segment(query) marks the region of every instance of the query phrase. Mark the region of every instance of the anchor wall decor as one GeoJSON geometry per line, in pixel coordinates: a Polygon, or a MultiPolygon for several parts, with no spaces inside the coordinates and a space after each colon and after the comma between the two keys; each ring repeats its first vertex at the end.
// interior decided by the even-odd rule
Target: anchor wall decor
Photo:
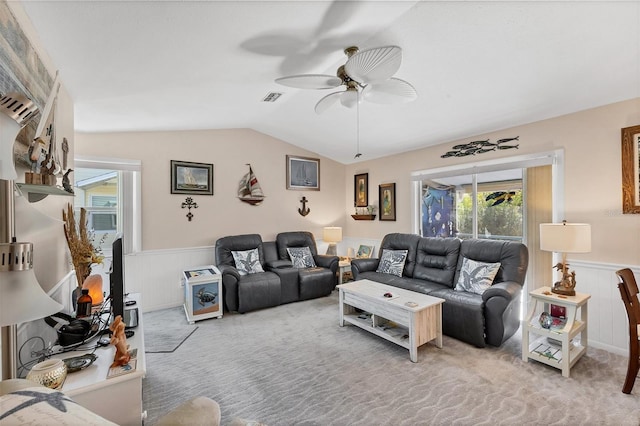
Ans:
{"type": "Polygon", "coordinates": [[[188,214],[186,216],[188,219],[188,221],[191,221],[194,215],[192,214],[191,209],[192,208],[198,208],[198,207],[197,203],[193,202],[193,200],[191,197],[187,197],[185,201],[185,202],[182,203],[181,207],[184,208],[188,208],[189,210],[188,214]]]}
{"type": "Polygon", "coordinates": [[[310,213],[310,210],[307,206],[306,208],[306,204],[308,201],[304,195],[300,201],[301,204],[302,202],[302,208],[298,208],[298,213],[304,217],[310,213]]]}

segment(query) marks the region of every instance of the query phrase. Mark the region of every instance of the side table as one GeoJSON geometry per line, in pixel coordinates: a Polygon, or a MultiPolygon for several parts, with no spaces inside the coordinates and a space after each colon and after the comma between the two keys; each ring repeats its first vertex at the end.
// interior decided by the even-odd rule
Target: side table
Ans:
{"type": "Polygon", "coordinates": [[[583,293],[577,293],[573,296],[566,296],[552,293],[550,287],[542,287],[530,292],[531,299],[529,305],[527,317],[523,321],[522,350],[522,358],[524,362],[533,359],[561,370],[563,377],[569,377],[570,369],[587,350],[588,342],[587,328],[588,316],[588,301],[591,295],[583,293]],[[564,319],[556,319],[557,324],[553,324],[548,328],[544,328],[540,325],[539,318],[543,312],[551,313],[549,304],[566,308],[566,314],[564,319]],[[559,346],[549,342],[551,338],[559,343],[559,346]],[[579,342],[572,340],[580,334],[579,342]]]}
{"type": "Polygon", "coordinates": [[[221,274],[217,267],[209,265],[184,270],[181,275],[181,283],[184,287],[185,300],[183,305],[188,323],[193,325],[196,321],[215,317],[221,319],[223,314],[223,291],[221,274]]]}
{"type": "Polygon", "coordinates": [[[343,284],[344,282],[344,277],[343,279],[344,274],[350,272],[351,270],[351,261],[347,260],[343,261],[339,261],[339,271],[338,284],[343,284]]]}

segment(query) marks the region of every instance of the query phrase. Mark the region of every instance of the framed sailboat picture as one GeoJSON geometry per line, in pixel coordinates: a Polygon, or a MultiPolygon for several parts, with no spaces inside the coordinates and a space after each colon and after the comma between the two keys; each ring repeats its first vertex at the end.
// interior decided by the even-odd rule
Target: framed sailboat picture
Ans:
{"type": "Polygon", "coordinates": [[[213,195],[213,164],[191,162],[171,160],[171,194],[213,195]]]}
{"type": "Polygon", "coordinates": [[[320,190],[320,160],[312,158],[286,155],[286,159],[287,165],[286,170],[287,178],[286,189],[293,190],[320,190]]]}

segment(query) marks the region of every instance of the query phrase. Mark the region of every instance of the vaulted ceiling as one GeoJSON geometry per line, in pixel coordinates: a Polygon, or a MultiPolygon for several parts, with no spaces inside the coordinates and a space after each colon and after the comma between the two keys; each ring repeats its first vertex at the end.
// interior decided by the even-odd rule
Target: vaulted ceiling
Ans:
{"type": "Polygon", "coordinates": [[[27,1],[21,2],[74,101],[76,130],[86,132],[251,128],[346,164],[455,140],[640,96],[640,2],[630,1],[253,1],[27,1]],[[298,73],[332,74],[347,60],[342,49],[354,45],[362,49],[395,44],[403,49],[403,61],[395,76],[411,83],[419,93],[417,101],[395,105],[380,105],[364,102],[352,109],[337,105],[319,116],[314,110],[315,104],[332,90],[299,90],[275,84],[275,78],[298,73]],[[270,92],[283,93],[274,104],[261,101],[270,92]],[[360,158],[355,160],[359,111],[360,158]]]}

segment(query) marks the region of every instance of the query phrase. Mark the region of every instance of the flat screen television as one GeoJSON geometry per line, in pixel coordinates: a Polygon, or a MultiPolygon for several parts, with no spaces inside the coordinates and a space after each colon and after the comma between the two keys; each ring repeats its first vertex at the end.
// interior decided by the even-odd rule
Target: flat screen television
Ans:
{"type": "Polygon", "coordinates": [[[118,234],[112,244],[112,261],[110,271],[110,300],[112,319],[119,315],[123,316],[124,312],[124,263],[123,240],[122,235],[118,234]]]}

